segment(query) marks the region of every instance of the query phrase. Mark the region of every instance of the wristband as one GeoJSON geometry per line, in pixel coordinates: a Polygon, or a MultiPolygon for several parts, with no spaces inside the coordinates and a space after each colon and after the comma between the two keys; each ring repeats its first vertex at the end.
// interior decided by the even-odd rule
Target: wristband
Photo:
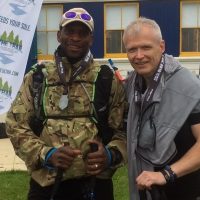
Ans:
{"type": "Polygon", "coordinates": [[[164,169],[160,171],[163,175],[167,183],[171,182],[172,184],[177,178],[177,176],[174,171],[172,171],[171,167],[167,165],[167,167],[166,165],[164,169]]]}
{"type": "Polygon", "coordinates": [[[170,176],[167,171],[163,169],[163,170],[160,171],[164,177],[167,183],[170,182],[170,176]]]}
{"type": "Polygon", "coordinates": [[[48,168],[49,169],[54,169],[54,167],[52,165],[48,164],[48,162],[49,158],[53,155],[51,154],[55,153],[57,150],[58,149],[54,147],[50,149],[47,153],[45,157],[44,166],[48,168]]]}
{"type": "Polygon", "coordinates": [[[106,153],[107,153],[108,162],[108,166],[109,168],[112,164],[112,154],[110,150],[107,146],[105,146],[106,153]]]}
{"type": "Polygon", "coordinates": [[[166,164],[165,169],[170,175],[170,182],[174,182],[175,180],[176,178],[177,180],[177,175],[175,173],[168,164],[167,166],[166,164]]]}

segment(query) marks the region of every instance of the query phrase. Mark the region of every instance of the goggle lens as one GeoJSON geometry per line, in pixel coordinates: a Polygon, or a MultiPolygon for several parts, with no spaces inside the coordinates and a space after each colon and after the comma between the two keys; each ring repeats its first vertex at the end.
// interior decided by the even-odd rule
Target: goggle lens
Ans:
{"type": "Polygon", "coordinates": [[[91,16],[85,13],[84,13],[80,15],[82,19],[86,21],[90,21],[91,20],[91,16]]]}
{"type": "Polygon", "coordinates": [[[69,19],[77,18],[78,14],[82,20],[89,21],[91,20],[91,16],[86,13],[79,14],[75,12],[66,12],[65,14],[65,18],[68,19],[69,19]]]}
{"type": "Polygon", "coordinates": [[[66,14],[65,12],[65,17],[69,19],[71,19],[75,18],[77,14],[74,12],[67,12],[66,14]]]}

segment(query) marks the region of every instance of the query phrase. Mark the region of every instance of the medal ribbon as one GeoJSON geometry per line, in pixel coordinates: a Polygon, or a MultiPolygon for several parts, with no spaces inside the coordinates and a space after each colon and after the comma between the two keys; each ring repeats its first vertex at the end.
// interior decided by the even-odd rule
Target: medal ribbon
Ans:
{"type": "MultiPolygon", "coordinates": [[[[153,96],[156,89],[160,81],[162,74],[162,73],[164,69],[165,61],[164,54],[161,59],[161,61],[158,68],[153,77],[148,88],[142,103],[141,90],[141,84],[136,83],[135,91],[134,92],[134,96],[135,102],[141,103],[141,109],[142,113],[148,106],[152,101],[153,96]]],[[[136,77],[136,79],[139,79],[139,77],[136,77]]],[[[139,80],[136,80],[136,82],[139,82],[139,80]]]]}
{"type": "Polygon", "coordinates": [[[70,78],[68,82],[66,80],[66,71],[64,65],[63,67],[62,57],[58,54],[58,48],[55,52],[55,59],[58,72],[61,83],[63,84],[64,90],[59,102],[59,106],[62,110],[66,108],[68,105],[68,86],[75,80],[78,75],[84,71],[92,58],[92,53],[91,55],[90,49],[87,53],[83,60],[81,60],[80,64],[77,69],[73,72],[72,73],[70,78]]]}
{"type": "Polygon", "coordinates": [[[56,64],[58,71],[58,75],[59,73],[60,80],[64,87],[64,90],[63,95],[67,95],[68,93],[68,85],[69,85],[74,81],[77,76],[83,72],[86,68],[86,67],[91,59],[92,59],[92,55],[90,51],[90,49],[84,58],[81,62],[79,66],[72,74],[68,83],[65,78],[66,77],[66,73],[65,68],[63,65],[62,61],[62,57],[60,57],[57,50],[55,52],[55,58],[56,64]]]}

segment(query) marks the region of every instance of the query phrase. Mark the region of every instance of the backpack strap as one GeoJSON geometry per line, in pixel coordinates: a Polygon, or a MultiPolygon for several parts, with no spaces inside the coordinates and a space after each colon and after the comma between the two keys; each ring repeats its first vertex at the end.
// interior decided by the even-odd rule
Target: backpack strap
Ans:
{"type": "Polygon", "coordinates": [[[42,104],[42,98],[45,86],[45,76],[43,72],[44,67],[45,68],[44,64],[37,64],[32,77],[33,77],[33,90],[34,106],[35,112],[37,117],[39,118],[40,116],[41,111],[42,107],[41,108],[42,104]]]}
{"type": "Polygon", "coordinates": [[[109,127],[108,123],[109,111],[109,101],[111,90],[113,77],[114,73],[113,72],[108,65],[103,65],[99,66],[101,67],[100,71],[99,71],[97,79],[95,83],[94,105],[98,117],[98,121],[97,125],[98,131],[99,136],[101,137],[104,144],[105,145],[110,141],[113,135],[113,130],[109,127]]]}
{"type": "Polygon", "coordinates": [[[46,75],[44,71],[45,67],[45,65],[43,64],[37,64],[31,69],[33,72],[33,76],[32,89],[33,103],[35,114],[31,119],[29,124],[34,133],[38,136],[39,136],[43,129],[43,124],[45,120],[45,117],[43,109],[42,102],[45,86],[45,79],[46,75]]]}
{"type": "MultiPolygon", "coordinates": [[[[98,133],[102,139],[103,143],[106,145],[111,139],[113,135],[113,131],[108,125],[109,104],[109,100],[111,91],[113,77],[114,73],[113,72],[108,65],[101,65],[100,68],[101,68],[99,72],[95,83],[94,96],[94,100],[90,102],[93,103],[93,113],[94,117],[96,120],[96,124],[98,129],[98,133]]],[[[33,83],[32,94],[34,99],[34,103],[35,115],[31,120],[30,122],[30,126],[35,134],[39,136],[42,131],[45,118],[42,103],[43,96],[45,87],[46,87],[45,78],[45,74],[43,70],[45,68],[44,64],[38,64],[34,67],[33,72],[33,83]]]]}

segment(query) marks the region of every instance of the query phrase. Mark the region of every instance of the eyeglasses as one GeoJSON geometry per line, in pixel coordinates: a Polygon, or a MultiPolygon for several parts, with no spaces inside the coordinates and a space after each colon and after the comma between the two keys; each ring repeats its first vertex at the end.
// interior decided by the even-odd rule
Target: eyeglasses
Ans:
{"type": "Polygon", "coordinates": [[[90,21],[91,20],[91,16],[89,14],[85,13],[81,13],[81,14],[76,12],[68,11],[70,12],[66,12],[64,15],[66,19],[73,19],[78,17],[79,16],[82,20],[86,21],[90,21]]]}

